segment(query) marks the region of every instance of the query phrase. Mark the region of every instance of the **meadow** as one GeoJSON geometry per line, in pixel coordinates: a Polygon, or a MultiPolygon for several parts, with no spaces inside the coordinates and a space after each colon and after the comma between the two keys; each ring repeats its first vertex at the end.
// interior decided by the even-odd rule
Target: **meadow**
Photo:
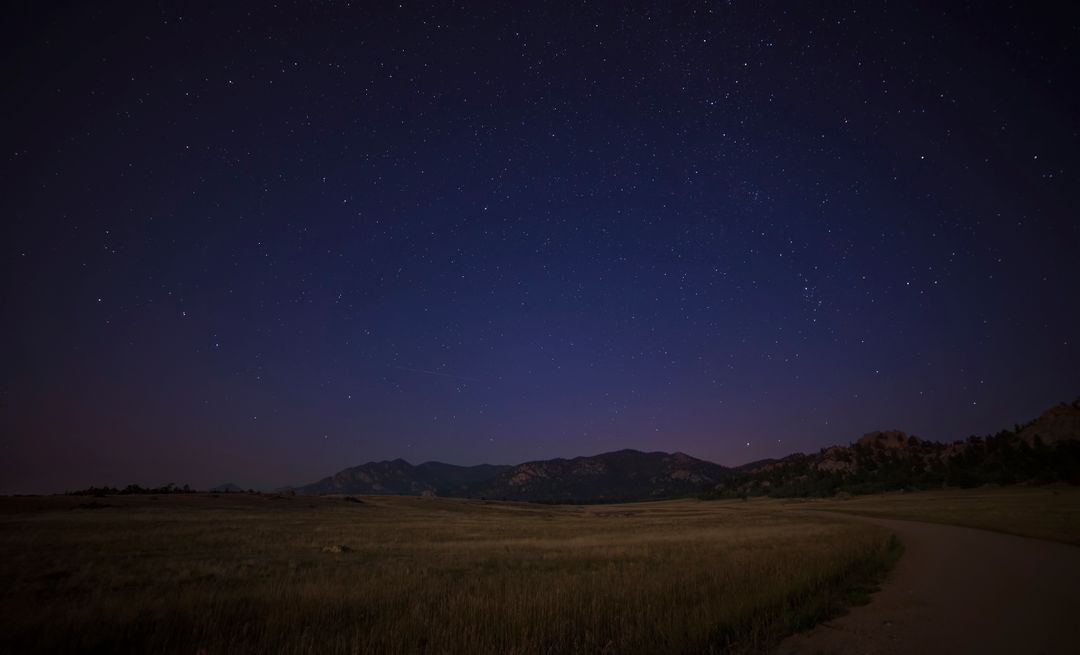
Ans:
{"type": "Polygon", "coordinates": [[[781,501],[782,506],[793,506],[899,519],[916,520],[964,526],[1072,544],[1080,546],[1080,487],[1062,484],[1042,486],[1010,486],[878,494],[840,499],[833,498],[799,502],[781,501]]]}
{"type": "Polygon", "coordinates": [[[808,627],[862,599],[898,556],[900,547],[887,531],[874,526],[778,510],[776,503],[684,501],[597,506],[549,506],[469,500],[384,497],[347,498],[233,494],[154,496],[0,498],[0,652],[217,653],[711,653],[766,652],[786,634],[808,627]]]}

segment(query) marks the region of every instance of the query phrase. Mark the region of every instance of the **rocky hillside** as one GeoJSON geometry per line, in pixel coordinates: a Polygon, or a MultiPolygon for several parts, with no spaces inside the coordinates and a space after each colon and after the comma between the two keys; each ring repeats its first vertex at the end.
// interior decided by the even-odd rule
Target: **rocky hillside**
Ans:
{"type": "Polygon", "coordinates": [[[1020,430],[1019,437],[1030,444],[1034,443],[1037,438],[1043,442],[1048,444],[1066,440],[1080,439],[1080,398],[1070,403],[1061,403],[1044,412],[1040,417],[1020,430]]]}
{"type": "Polygon", "coordinates": [[[949,443],[926,441],[899,431],[871,432],[849,445],[828,447],[814,454],[796,454],[780,459],[742,467],[710,491],[707,495],[734,496],[766,494],[774,496],[820,496],[840,492],[863,493],[914,488],[1065,481],[1080,484],[1080,405],[1079,401],[1054,406],[1032,423],[985,437],[970,437],[966,440],[949,443]]]}
{"type": "Polygon", "coordinates": [[[691,495],[720,482],[728,473],[725,467],[680,453],[644,452],[628,449],[593,456],[528,462],[514,467],[491,480],[472,488],[473,495],[499,499],[565,502],[609,502],[691,495]]]}

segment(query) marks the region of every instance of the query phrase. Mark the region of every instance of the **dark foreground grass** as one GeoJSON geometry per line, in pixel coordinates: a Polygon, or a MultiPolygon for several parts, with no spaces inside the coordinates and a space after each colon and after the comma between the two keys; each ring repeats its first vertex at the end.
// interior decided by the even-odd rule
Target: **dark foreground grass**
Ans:
{"type": "Polygon", "coordinates": [[[200,653],[705,653],[764,651],[786,634],[810,626],[858,599],[894,560],[899,547],[886,531],[867,525],[708,502],[686,501],[602,507],[554,507],[458,500],[364,497],[362,503],[328,498],[203,495],[195,497],[114,497],[103,499],[46,498],[0,499],[0,652],[200,653]],[[322,547],[341,544],[348,551],[325,553],[322,547]]]}

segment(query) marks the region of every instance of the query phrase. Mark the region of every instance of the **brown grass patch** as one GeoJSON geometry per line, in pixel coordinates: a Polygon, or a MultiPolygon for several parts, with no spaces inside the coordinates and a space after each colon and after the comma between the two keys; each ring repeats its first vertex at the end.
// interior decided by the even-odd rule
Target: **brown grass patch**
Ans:
{"type": "Polygon", "coordinates": [[[836,609],[892,562],[897,550],[886,531],[870,526],[714,502],[682,501],[585,508],[441,499],[364,497],[362,505],[326,498],[197,495],[151,499],[118,496],[96,511],[70,511],[80,500],[65,498],[0,499],[0,652],[274,653],[696,653],[764,651],[786,633],[811,625],[836,609]],[[322,552],[328,546],[344,546],[340,553],[322,552]]]}

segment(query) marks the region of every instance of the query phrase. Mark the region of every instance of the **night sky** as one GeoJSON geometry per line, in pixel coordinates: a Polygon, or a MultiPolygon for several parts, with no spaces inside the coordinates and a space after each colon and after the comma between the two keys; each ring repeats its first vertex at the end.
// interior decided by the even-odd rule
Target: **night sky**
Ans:
{"type": "Polygon", "coordinates": [[[3,20],[2,359],[0,363],[0,493],[58,491],[96,484],[238,484],[263,488],[302,483],[375,458],[503,463],[631,448],[685,452],[726,465],[848,442],[873,429],[899,429],[942,441],[997,431],[1080,394],[1080,90],[1080,19],[1053,6],[1008,8],[760,2],[555,5],[367,3],[95,3],[26,3],[3,20]]]}

